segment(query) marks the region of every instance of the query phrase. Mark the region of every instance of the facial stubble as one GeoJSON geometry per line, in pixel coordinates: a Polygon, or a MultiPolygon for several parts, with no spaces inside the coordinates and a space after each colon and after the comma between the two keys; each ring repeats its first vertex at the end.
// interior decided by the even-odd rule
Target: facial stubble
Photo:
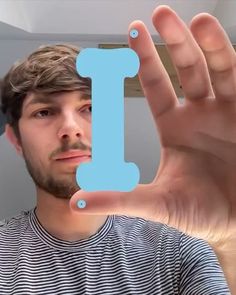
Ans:
{"type": "Polygon", "coordinates": [[[67,179],[61,179],[57,178],[57,179],[48,171],[43,171],[38,167],[36,167],[36,165],[26,154],[24,150],[23,149],[23,153],[25,161],[26,167],[30,175],[36,186],[52,195],[57,198],[62,199],[70,199],[76,192],[80,190],[80,188],[77,183],[76,180],[75,173],[68,174],[67,179]]]}

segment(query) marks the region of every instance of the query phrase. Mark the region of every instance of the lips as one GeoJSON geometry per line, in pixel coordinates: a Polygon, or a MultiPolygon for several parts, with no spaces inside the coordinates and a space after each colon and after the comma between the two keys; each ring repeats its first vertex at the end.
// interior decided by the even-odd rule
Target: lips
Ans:
{"type": "Polygon", "coordinates": [[[62,160],[79,159],[87,158],[91,157],[91,154],[89,152],[81,151],[75,150],[77,151],[71,151],[63,153],[62,153],[55,158],[55,160],[62,160]]]}

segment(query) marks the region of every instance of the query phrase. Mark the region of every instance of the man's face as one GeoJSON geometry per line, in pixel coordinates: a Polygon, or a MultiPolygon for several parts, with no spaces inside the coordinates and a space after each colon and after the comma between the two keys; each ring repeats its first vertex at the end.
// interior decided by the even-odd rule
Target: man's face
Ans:
{"type": "Polygon", "coordinates": [[[76,170],[80,162],[91,161],[91,99],[77,90],[72,92],[63,92],[56,94],[46,96],[33,93],[29,94],[24,101],[22,109],[22,115],[19,121],[19,128],[21,139],[20,139],[22,151],[29,173],[37,186],[47,192],[58,198],[68,199],[76,192],[80,189],[76,181],[76,170]]]}

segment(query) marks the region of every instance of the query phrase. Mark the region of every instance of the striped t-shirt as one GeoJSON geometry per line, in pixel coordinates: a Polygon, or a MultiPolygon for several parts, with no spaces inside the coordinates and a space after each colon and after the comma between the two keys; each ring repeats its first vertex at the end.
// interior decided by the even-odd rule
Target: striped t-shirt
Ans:
{"type": "Polygon", "coordinates": [[[222,271],[213,251],[204,241],[193,238],[165,225],[139,218],[123,216],[109,216],[98,232],[89,238],[73,242],[60,240],[49,234],[41,225],[35,213],[35,209],[23,212],[1,223],[0,230],[0,295],[20,295],[36,294],[48,295],[59,294],[63,295],[82,294],[110,295],[114,294],[121,295],[129,294],[154,295],[184,294],[189,295],[230,294],[222,271]]]}

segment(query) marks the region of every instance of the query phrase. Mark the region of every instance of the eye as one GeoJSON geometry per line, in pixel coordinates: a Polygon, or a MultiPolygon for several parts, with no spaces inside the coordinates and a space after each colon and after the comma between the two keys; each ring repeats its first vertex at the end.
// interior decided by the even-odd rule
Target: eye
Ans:
{"type": "Polygon", "coordinates": [[[92,111],[92,105],[86,105],[88,106],[84,107],[82,111],[86,113],[89,113],[89,115],[92,111]]]}
{"type": "Polygon", "coordinates": [[[35,113],[33,116],[37,118],[42,118],[47,117],[52,114],[52,111],[48,109],[45,109],[41,110],[35,113]]]}

